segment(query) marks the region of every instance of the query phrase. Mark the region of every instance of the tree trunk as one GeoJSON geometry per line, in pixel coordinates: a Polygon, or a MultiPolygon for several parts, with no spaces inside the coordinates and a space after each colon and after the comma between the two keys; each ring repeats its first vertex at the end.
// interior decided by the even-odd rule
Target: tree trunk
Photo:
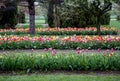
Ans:
{"type": "Polygon", "coordinates": [[[60,27],[60,23],[59,12],[58,8],[55,4],[54,15],[54,26],[56,27],[60,27]]]}
{"type": "Polygon", "coordinates": [[[28,3],[29,15],[30,20],[29,18],[30,24],[30,28],[29,31],[30,29],[30,34],[33,35],[35,34],[35,8],[34,1],[33,0],[29,0],[28,3]]]}
{"type": "Polygon", "coordinates": [[[48,15],[48,23],[50,27],[54,27],[54,17],[53,13],[55,12],[53,12],[54,6],[54,2],[51,0],[49,3],[48,13],[47,17],[48,15]]]}
{"type": "Polygon", "coordinates": [[[100,31],[101,21],[101,17],[99,15],[97,18],[97,28],[96,26],[97,30],[97,34],[100,35],[101,35],[101,29],[100,31]]]}

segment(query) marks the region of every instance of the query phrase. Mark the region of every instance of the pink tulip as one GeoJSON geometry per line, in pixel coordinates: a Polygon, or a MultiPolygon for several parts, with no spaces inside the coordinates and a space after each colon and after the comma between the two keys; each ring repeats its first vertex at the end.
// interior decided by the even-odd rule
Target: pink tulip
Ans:
{"type": "Polygon", "coordinates": [[[98,52],[100,52],[100,49],[98,49],[98,52]]]}
{"type": "Polygon", "coordinates": [[[108,52],[111,50],[107,49],[107,53],[108,52]]]}
{"type": "Polygon", "coordinates": [[[48,48],[49,51],[52,51],[52,48],[48,48]]]}
{"type": "Polygon", "coordinates": [[[114,52],[114,49],[112,47],[111,52],[114,52]]]}
{"type": "Polygon", "coordinates": [[[94,50],[91,51],[94,52],[94,50]]]}
{"type": "Polygon", "coordinates": [[[56,55],[56,53],[57,53],[55,49],[53,50],[52,51],[52,55],[56,55]]]}
{"type": "Polygon", "coordinates": [[[88,52],[90,50],[86,49],[85,52],[88,52]]]}
{"type": "Polygon", "coordinates": [[[78,48],[77,46],[76,51],[80,50],[79,46],[78,48]]]}
{"type": "Polygon", "coordinates": [[[34,49],[32,49],[32,52],[34,52],[34,49]]]}
{"type": "Polygon", "coordinates": [[[45,48],[44,51],[45,52],[48,50],[45,48]]]}
{"type": "Polygon", "coordinates": [[[78,49],[77,54],[81,54],[81,51],[79,50],[78,49]]]}

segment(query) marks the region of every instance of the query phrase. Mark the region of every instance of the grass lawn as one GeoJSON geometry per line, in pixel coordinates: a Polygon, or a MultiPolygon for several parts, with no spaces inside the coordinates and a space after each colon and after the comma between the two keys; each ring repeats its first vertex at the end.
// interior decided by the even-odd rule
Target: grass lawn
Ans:
{"type": "Polygon", "coordinates": [[[110,26],[114,26],[114,27],[118,28],[119,35],[120,33],[120,21],[112,20],[111,19],[110,26]]]}
{"type": "MultiPolygon", "coordinates": [[[[38,24],[44,24],[45,22],[45,20],[35,20],[35,23],[38,24]]],[[[26,20],[26,23],[29,23],[29,20],[26,20]]]]}
{"type": "Polygon", "coordinates": [[[52,74],[48,75],[47,73],[47,75],[41,74],[37,75],[22,75],[10,76],[6,75],[4,76],[0,76],[0,81],[120,81],[120,75],[115,75],[117,76],[113,75],[108,75],[110,76],[106,75],[78,75],[74,74],[70,75],[60,74],[52,74]]]}

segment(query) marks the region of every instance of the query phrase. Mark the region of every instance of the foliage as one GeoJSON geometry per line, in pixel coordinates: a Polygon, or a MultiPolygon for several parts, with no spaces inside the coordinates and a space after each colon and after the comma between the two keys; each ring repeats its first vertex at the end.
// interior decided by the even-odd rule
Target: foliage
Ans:
{"type": "Polygon", "coordinates": [[[23,54],[19,53],[21,54],[3,54],[5,55],[1,54],[0,57],[0,70],[5,71],[13,71],[18,70],[23,71],[21,70],[25,71],[24,70],[28,72],[33,71],[31,70],[48,71],[54,71],[58,70],[67,71],[75,71],[86,70],[84,71],[91,70],[93,71],[98,70],[102,71],[111,70],[118,70],[119,72],[120,68],[120,65],[119,67],[120,63],[120,55],[118,54],[113,53],[99,54],[81,54],[83,53],[79,54],[75,53],[66,54],[62,55],[64,54],[53,54],[49,53],[37,54],[32,53],[30,54],[23,54]]]}
{"type": "Polygon", "coordinates": [[[114,6],[113,9],[114,14],[117,15],[117,19],[119,22],[120,18],[120,0],[116,0],[113,2],[115,2],[113,6],[114,6]]]}
{"type": "Polygon", "coordinates": [[[117,20],[120,21],[120,16],[117,16],[117,20]]]}
{"type": "MultiPolygon", "coordinates": [[[[61,26],[59,27],[84,27],[89,26],[93,25],[91,26],[96,26],[97,21],[97,17],[92,13],[91,13],[88,11],[84,10],[84,6],[86,8],[89,4],[90,2],[86,1],[88,0],[80,0],[82,1],[78,0],[73,1],[71,0],[69,1],[65,0],[66,2],[65,1],[64,6],[63,4],[61,9],[60,7],[60,18],[61,26]],[[81,4],[83,4],[84,2],[84,5],[81,6],[81,4]]],[[[103,17],[102,15],[101,24],[108,25],[110,20],[110,14],[106,13],[108,14],[105,14],[103,17]]],[[[89,7],[92,8],[92,7],[93,6],[89,7]]]]}
{"type": "Polygon", "coordinates": [[[15,3],[10,1],[8,1],[4,3],[5,5],[3,8],[1,14],[2,12],[1,16],[2,18],[0,20],[0,24],[1,28],[6,28],[7,29],[11,28],[14,29],[16,24],[17,24],[18,17],[17,16],[17,7],[15,3]]]}
{"type": "Polygon", "coordinates": [[[90,1],[90,2],[88,6],[86,5],[84,5],[84,3],[79,4],[84,7],[82,8],[87,11],[89,12],[87,13],[90,13],[94,15],[97,19],[96,21],[97,23],[96,22],[97,34],[100,35],[101,35],[101,29],[100,31],[101,23],[102,20],[101,20],[103,16],[104,15],[109,11],[112,9],[112,0],[94,0],[90,1]]]}
{"type": "MultiPolygon", "coordinates": [[[[49,1],[48,0],[42,1],[41,0],[41,4],[43,1],[43,7],[44,5],[48,11],[48,23],[50,27],[84,27],[88,26],[93,25],[95,26],[97,23],[97,16],[96,18],[95,14],[100,12],[94,10],[92,5],[91,7],[90,5],[90,7],[89,11],[84,10],[84,8],[87,8],[85,7],[89,8],[89,3],[91,3],[87,0],[73,0],[75,1],[69,0],[63,0],[65,1],[60,0],[60,2],[56,3],[58,1],[54,0],[56,1],[52,0],[49,1]],[[94,14],[89,12],[90,11],[92,11],[90,10],[97,12],[94,14]],[[48,5],[50,6],[45,6],[47,5],[48,5]]],[[[101,23],[102,24],[106,25],[109,24],[110,18],[110,14],[107,13],[103,15],[102,14],[101,23]]],[[[104,4],[107,6],[106,4],[108,3],[104,4]]],[[[106,9],[105,10],[106,12],[106,9]]]]}
{"type": "Polygon", "coordinates": [[[26,23],[25,18],[25,10],[22,10],[23,8],[19,6],[18,7],[18,19],[19,23],[26,23]]]}

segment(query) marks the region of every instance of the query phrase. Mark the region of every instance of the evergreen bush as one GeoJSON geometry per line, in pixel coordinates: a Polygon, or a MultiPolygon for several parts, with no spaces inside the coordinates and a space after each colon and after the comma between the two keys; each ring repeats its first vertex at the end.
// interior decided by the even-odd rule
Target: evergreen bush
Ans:
{"type": "Polygon", "coordinates": [[[10,29],[10,28],[14,29],[16,24],[18,23],[17,19],[18,21],[17,12],[17,7],[15,3],[7,2],[5,2],[5,7],[2,8],[2,13],[1,11],[2,15],[1,13],[2,18],[0,20],[0,28],[10,29]]]}

